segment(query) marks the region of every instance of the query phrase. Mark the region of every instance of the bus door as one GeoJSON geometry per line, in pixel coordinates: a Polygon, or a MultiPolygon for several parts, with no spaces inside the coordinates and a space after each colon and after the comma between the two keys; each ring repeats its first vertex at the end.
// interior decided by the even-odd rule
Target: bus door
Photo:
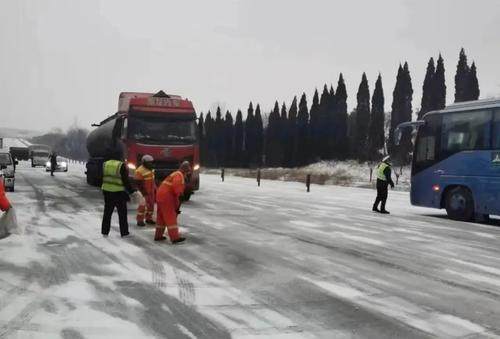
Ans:
{"type": "Polygon", "coordinates": [[[490,214],[500,215],[500,109],[496,109],[493,116],[492,137],[492,149],[490,153],[489,160],[490,160],[489,167],[489,171],[491,176],[489,182],[487,190],[490,204],[489,203],[490,214]]]}

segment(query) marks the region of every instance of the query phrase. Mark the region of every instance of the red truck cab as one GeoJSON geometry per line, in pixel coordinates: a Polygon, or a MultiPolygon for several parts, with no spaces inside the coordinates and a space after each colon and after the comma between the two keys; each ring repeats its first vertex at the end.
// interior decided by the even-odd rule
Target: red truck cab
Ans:
{"type": "MultiPolygon", "coordinates": [[[[124,92],[119,95],[118,113],[100,123],[98,129],[89,134],[87,141],[87,146],[90,156],[96,155],[105,158],[102,150],[110,143],[114,144],[118,142],[123,150],[123,155],[129,169],[129,174],[133,176],[136,168],[140,165],[142,156],[148,154],[154,158],[153,166],[158,183],[178,168],[183,161],[187,161],[191,164],[192,172],[186,183],[186,190],[183,199],[189,199],[192,193],[199,188],[199,167],[200,159],[196,125],[196,114],[192,102],[179,96],[166,94],[162,91],[155,94],[124,92]]],[[[87,179],[89,176],[89,166],[87,166],[87,179]]]]}

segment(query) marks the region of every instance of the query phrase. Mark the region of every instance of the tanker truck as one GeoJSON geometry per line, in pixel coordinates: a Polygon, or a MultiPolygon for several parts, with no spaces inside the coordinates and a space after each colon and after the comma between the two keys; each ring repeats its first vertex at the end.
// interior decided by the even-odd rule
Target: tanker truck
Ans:
{"type": "Polygon", "coordinates": [[[87,148],[89,156],[86,166],[87,183],[94,186],[99,186],[102,181],[103,162],[110,156],[110,152],[120,151],[129,171],[129,176],[133,177],[136,169],[140,164],[142,156],[148,154],[154,157],[153,166],[157,185],[167,176],[179,168],[181,162],[188,161],[192,168],[192,173],[186,182],[186,187],[183,199],[188,200],[193,192],[199,189],[199,147],[197,139],[196,120],[196,115],[192,102],[179,96],[166,94],[163,90],[155,94],[150,93],[123,92],[119,95],[118,112],[110,116],[99,123],[91,125],[97,128],[88,134],[87,141],[87,148]]]}

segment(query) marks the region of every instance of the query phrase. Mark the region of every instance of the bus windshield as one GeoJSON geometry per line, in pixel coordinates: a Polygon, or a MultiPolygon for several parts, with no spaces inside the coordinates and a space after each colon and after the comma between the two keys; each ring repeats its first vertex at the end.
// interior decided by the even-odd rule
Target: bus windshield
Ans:
{"type": "Polygon", "coordinates": [[[130,116],[128,120],[128,138],[145,143],[156,144],[190,144],[196,141],[196,126],[195,119],[158,117],[152,116],[130,116]]]}

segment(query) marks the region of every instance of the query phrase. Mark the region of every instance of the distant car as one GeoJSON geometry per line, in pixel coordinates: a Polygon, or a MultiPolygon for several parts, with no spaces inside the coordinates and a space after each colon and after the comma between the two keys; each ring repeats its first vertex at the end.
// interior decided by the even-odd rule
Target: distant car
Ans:
{"type": "MultiPolygon", "coordinates": [[[[68,164],[67,160],[62,158],[58,156],[57,159],[57,165],[55,171],[62,172],[67,172],[68,170],[68,164]]],[[[47,172],[49,172],[51,169],[51,164],[50,160],[46,162],[46,167],[45,165],[46,171],[47,172]]]]}
{"type": "Polygon", "coordinates": [[[14,191],[15,181],[15,164],[17,164],[17,161],[13,160],[9,150],[4,149],[0,149],[0,172],[2,170],[5,189],[8,191],[14,191]]]}

